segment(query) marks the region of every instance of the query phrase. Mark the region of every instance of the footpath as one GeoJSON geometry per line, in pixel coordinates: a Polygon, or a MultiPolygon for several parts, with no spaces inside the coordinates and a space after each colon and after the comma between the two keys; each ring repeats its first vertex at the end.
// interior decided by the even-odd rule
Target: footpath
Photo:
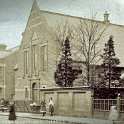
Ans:
{"type": "MultiPolygon", "coordinates": [[[[27,113],[21,113],[17,112],[16,115],[18,117],[23,118],[38,119],[52,121],[53,124],[55,123],[53,122],[62,122],[62,124],[66,123],[71,124],[124,124],[124,120],[123,122],[121,121],[117,121],[113,122],[109,120],[105,120],[92,118],[75,117],[70,117],[60,116],[54,115],[56,116],[49,116],[47,115],[43,117],[41,114],[27,113]]],[[[8,116],[9,113],[7,112],[0,112],[0,116],[8,116]]]]}

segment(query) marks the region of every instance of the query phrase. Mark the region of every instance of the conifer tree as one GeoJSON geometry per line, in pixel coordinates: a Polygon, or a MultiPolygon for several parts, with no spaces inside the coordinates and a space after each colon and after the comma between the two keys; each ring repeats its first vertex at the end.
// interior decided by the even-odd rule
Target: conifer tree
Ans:
{"type": "Polygon", "coordinates": [[[70,42],[68,38],[67,37],[63,45],[62,51],[62,55],[58,65],[57,69],[55,73],[55,78],[56,84],[59,84],[57,85],[65,87],[69,87],[73,86],[73,80],[75,79],[74,77],[74,73],[72,67],[72,61],[70,49],[70,42]]]}
{"type": "Polygon", "coordinates": [[[116,71],[116,66],[120,63],[119,59],[115,56],[116,54],[115,55],[114,45],[113,36],[110,36],[108,41],[105,45],[104,52],[102,56],[103,62],[102,66],[104,71],[103,72],[103,76],[102,80],[103,80],[101,84],[102,87],[106,87],[110,88],[111,86],[112,81],[119,80],[120,75],[119,72],[116,71]]]}

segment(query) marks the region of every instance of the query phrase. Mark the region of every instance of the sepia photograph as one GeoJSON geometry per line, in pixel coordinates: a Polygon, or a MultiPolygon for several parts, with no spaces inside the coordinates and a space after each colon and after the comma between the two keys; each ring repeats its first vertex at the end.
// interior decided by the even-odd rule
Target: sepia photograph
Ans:
{"type": "Polygon", "coordinates": [[[124,0],[0,0],[0,124],[124,124],[124,0]]]}

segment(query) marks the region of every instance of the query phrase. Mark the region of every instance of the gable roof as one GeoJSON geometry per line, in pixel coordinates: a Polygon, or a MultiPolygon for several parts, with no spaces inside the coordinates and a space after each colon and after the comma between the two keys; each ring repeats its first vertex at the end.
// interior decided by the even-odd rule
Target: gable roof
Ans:
{"type": "MultiPolygon", "coordinates": [[[[103,21],[99,20],[94,19],[96,20],[94,20],[89,18],[85,18],[81,16],[77,16],[69,14],[67,14],[56,12],[49,10],[50,11],[46,10],[42,10],[40,9],[41,14],[45,13],[46,14],[56,15],[60,16],[64,16],[65,18],[69,18],[81,20],[94,21],[100,23],[104,23],[104,19],[103,21]]],[[[123,28],[124,28],[124,25],[120,24],[119,24],[108,22],[109,25],[116,26],[123,28]]]]}

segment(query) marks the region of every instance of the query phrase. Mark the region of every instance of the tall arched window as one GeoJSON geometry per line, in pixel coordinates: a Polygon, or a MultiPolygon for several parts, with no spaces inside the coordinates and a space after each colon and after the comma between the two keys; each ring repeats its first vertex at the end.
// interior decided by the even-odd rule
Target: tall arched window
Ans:
{"type": "Polygon", "coordinates": [[[24,50],[24,74],[27,74],[29,71],[29,54],[28,50],[24,50]]]}
{"type": "Polygon", "coordinates": [[[36,74],[38,70],[38,47],[37,42],[39,42],[39,40],[38,36],[36,32],[34,32],[32,36],[31,45],[31,54],[32,68],[32,73],[36,75],[36,74]]]}
{"type": "Polygon", "coordinates": [[[47,51],[48,53],[47,47],[47,43],[45,43],[41,45],[40,48],[40,70],[42,71],[46,71],[47,69],[47,60],[48,62],[47,58],[48,60],[47,55],[48,57],[47,53],[48,55],[47,51]]]}

